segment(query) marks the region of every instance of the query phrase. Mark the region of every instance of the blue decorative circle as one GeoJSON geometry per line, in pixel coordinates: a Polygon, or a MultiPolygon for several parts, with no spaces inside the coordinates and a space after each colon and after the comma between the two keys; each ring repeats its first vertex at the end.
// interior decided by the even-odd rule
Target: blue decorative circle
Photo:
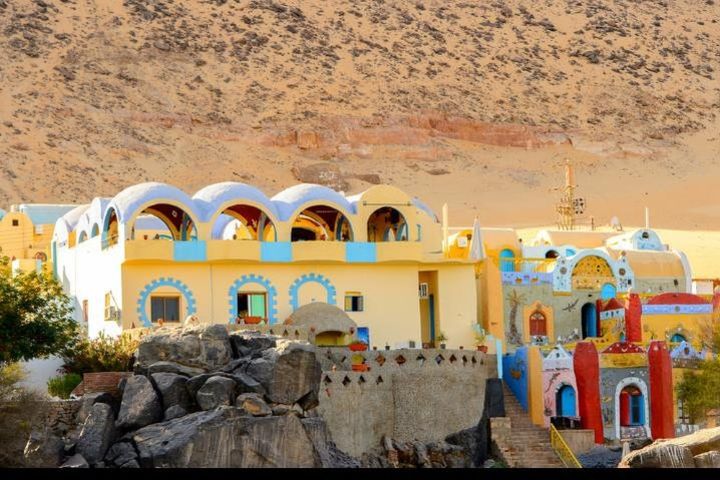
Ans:
{"type": "Polygon", "coordinates": [[[146,311],[146,303],[151,293],[161,287],[168,286],[174,288],[182,293],[187,303],[187,311],[186,316],[195,314],[197,310],[195,299],[189,287],[179,280],[167,277],[162,277],[149,283],[141,290],[137,305],[137,313],[140,320],[144,326],[149,327],[153,324],[148,317],[146,311]]]}
{"type": "Polygon", "coordinates": [[[299,297],[298,299],[299,288],[306,283],[312,282],[319,283],[324,286],[327,292],[327,303],[331,305],[336,305],[336,289],[326,277],[320,274],[311,273],[309,274],[304,274],[294,281],[289,290],[290,304],[292,311],[299,309],[299,297]]]}
{"type": "Polygon", "coordinates": [[[229,312],[230,316],[229,323],[234,324],[236,321],[238,313],[236,297],[239,291],[244,285],[252,283],[262,285],[266,290],[268,298],[268,320],[269,324],[273,324],[277,323],[277,300],[276,302],[277,293],[276,289],[267,278],[259,275],[252,274],[248,275],[243,275],[231,285],[228,293],[229,297],[229,303],[230,307],[229,312]]]}

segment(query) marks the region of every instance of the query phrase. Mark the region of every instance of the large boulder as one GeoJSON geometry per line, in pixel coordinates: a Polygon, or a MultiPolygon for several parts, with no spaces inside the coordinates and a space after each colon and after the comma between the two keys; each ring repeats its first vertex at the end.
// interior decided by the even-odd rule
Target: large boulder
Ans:
{"type": "Polygon", "coordinates": [[[633,451],[622,459],[618,467],[693,467],[695,463],[693,457],[707,452],[720,450],[720,427],[699,430],[692,434],[672,439],[658,440],[643,448],[633,451]]]}
{"type": "Polygon", "coordinates": [[[154,373],[152,378],[160,394],[164,411],[174,406],[179,406],[186,410],[190,410],[194,402],[186,387],[188,379],[181,375],[173,373],[154,373]]]}
{"type": "Polygon", "coordinates": [[[217,408],[224,405],[232,405],[235,397],[236,385],[235,380],[221,376],[213,376],[207,380],[197,392],[196,399],[197,403],[202,410],[209,410],[217,408]]]}
{"type": "Polygon", "coordinates": [[[691,468],[696,467],[692,453],[689,448],[669,443],[664,442],[660,444],[656,444],[631,452],[623,458],[618,466],[620,468],[691,468]]]}
{"type": "Polygon", "coordinates": [[[141,340],[138,350],[137,362],[140,369],[145,369],[158,362],[172,362],[184,366],[200,368],[206,371],[212,371],[227,364],[232,359],[232,350],[227,329],[224,325],[215,324],[213,325],[191,326],[180,329],[172,328],[163,328],[141,340]]]}
{"type": "Polygon", "coordinates": [[[63,464],[59,468],[89,468],[89,465],[82,455],[76,454],[71,457],[63,464]]]}
{"type": "Polygon", "coordinates": [[[65,444],[61,438],[47,429],[40,431],[32,431],[23,452],[26,465],[32,467],[40,467],[53,468],[59,465],[63,456],[65,444]]]}
{"type": "Polygon", "coordinates": [[[360,462],[356,459],[350,456],[338,449],[332,439],[326,423],[322,418],[317,417],[313,418],[305,418],[300,420],[315,449],[321,468],[360,468],[360,462]]]}
{"type": "Polygon", "coordinates": [[[698,468],[720,468],[720,451],[710,451],[694,456],[695,466],[698,468]]]}
{"type": "Polygon", "coordinates": [[[236,398],[235,405],[253,416],[267,416],[272,415],[272,410],[262,398],[261,396],[255,393],[243,393],[236,398]]]}
{"type": "Polygon", "coordinates": [[[125,467],[137,465],[138,454],[131,442],[127,441],[121,441],[111,446],[105,456],[105,460],[106,464],[118,467],[125,467]]]}
{"type": "Polygon", "coordinates": [[[271,417],[248,417],[241,409],[233,407],[222,407],[213,411],[197,412],[180,418],[143,428],[134,433],[133,439],[138,449],[141,467],[208,467],[239,468],[278,467],[319,467],[313,445],[299,420],[293,416],[271,417]]]}
{"type": "Polygon", "coordinates": [[[129,378],[126,383],[116,426],[121,429],[126,430],[133,430],[160,421],[163,416],[163,410],[161,402],[150,381],[144,376],[140,375],[136,375],[129,378]]]}
{"type": "Polygon", "coordinates": [[[76,452],[82,455],[89,464],[95,464],[102,461],[108,449],[115,438],[116,434],[116,430],[114,422],[114,414],[111,406],[104,403],[95,403],[92,407],[91,411],[83,425],[76,446],[76,452]]]}
{"type": "Polygon", "coordinates": [[[202,368],[190,367],[173,362],[165,361],[152,363],[147,369],[147,373],[151,375],[157,373],[173,373],[189,377],[195,376],[204,373],[205,369],[202,368]]]}
{"type": "Polygon", "coordinates": [[[314,346],[297,342],[281,341],[277,348],[265,350],[261,359],[251,362],[246,372],[261,383],[267,392],[266,396],[274,403],[289,404],[294,404],[310,394],[318,394],[321,372],[321,367],[315,356],[314,346]]]}

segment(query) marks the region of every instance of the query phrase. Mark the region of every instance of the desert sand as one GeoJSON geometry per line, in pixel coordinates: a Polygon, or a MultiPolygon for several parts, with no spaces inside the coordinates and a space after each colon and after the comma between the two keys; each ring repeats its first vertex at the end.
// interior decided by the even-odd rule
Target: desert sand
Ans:
{"type": "Polygon", "coordinates": [[[300,181],[321,181],[352,194],[377,182],[393,184],[423,199],[438,212],[447,201],[452,225],[468,225],[476,215],[485,226],[529,227],[554,223],[554,207],[566,157],[574,162],[579,191],[599,227],[616,214],[624,225],[642,225],[645,206],[651,208],[652,226],[662,229],[668,243],[689,252],[696,276],[720,276],[720,257],[714,247],[720,238],[720,200],[715,193],[720,174],[720,8],[716,1],[678,0],[578,0],[454,2],[436,0],[334,1],[308,0],[116,1],[86,0],[0,1],[0,205],[21,202],[86,202],[96,196],[109,196],[134,183],[152,180],[174,184],[190,193],[210,183],[231,180],[255,184],[271,195],[300,181]]]}

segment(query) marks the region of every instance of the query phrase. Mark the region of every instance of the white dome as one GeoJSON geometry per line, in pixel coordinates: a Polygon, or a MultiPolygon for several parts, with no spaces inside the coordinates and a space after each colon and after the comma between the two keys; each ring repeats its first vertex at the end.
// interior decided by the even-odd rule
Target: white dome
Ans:
{"type": "Polygon", "coordinates": [[[271,200],[276,206],[281,220],[285,221],[290,219],[294,212],[302,205],[311,202],[339,207],[347,213],[355,213],[355,210],[348,200],[341,194],[327,187],[314,184],[299,184],[284,190],[275,195],[271,200]]]}
{"type": "Polygon", "coordinates": [[[262,191],[255,187],[243,183],[235,182],[222,182],[205,187],[196,193],[193,197],[196,206],[202,213],[203,216],[202,221],[209,221],[212,217],[223,204],[232,201],[238,204],[244,204],[249,201],[260,206],[270,215],[276,219],[279,215],[276,207],[272,202],[262,191]]]}
{"type": "Polygon", "coordinates": [[[167,184],[155,182],[148,182],[129,187],[117,194],[110,202],[105,210],[106,215],[110,208],[114,208],[117,213],[119,221],[123,223],[129,220],[137,211],[143,205],[156,199],[158,203],[163,203],[170,200],[177,204],[190,215],[197,219],[201,218],[197,209],[192,199],[183,191],[173,186],[167,184]]]}

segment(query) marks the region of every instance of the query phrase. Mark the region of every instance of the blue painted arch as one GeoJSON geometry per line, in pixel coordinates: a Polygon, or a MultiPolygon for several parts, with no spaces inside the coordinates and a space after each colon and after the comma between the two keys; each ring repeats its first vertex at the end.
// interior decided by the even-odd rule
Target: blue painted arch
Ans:
{"type": "Polygon", "coordinates": [[[566,417],[576,417],[576,394],[575,390],[571,385],[563,384],[558,390],[556,394],[556,415],[566,417]]]}
{"type": "Polygon", "coordinates": [[[326,289],[327,295],[326,303],[332,305],[336,305],[336,289],[326,277],[320,274],[311,273],[309,274],[304,274],[294,281],[289,290],[290,304],[292,311],[299,309],[299,290],[302,285],[311,282],[320,283],[326,289]]]}
{"type": "Polygon", "coordinates": [[[256,284],[260,285],[265,289],[267,296],[268,309],[267,311],[269,324],[277,324],[277,290],[268,279],[260,275],[250,274],[248,275],[243,275],[231,285],[228,292],[229,298],[230,314],[229,323],[234,324],[236,321],[238,313],[237,302],[237,295],[241,288],[248,284],[256,284]]]}
{"type": "Polygon", "coordinates": [[[607,283],[602,286],[600,294],[600,298],[603,300],[608,300],[616,297],[617,291],[616,286],[610,283],[607,283]]]}
{"type": "Polygon", "coordinates": [[[515,257],[515,253],[510,249],[505,248],[501,251],[499,255],[500,259],[500,264],[499,264],[501,272],[515,272],[515,262],[514,264],[515,257]]]}
{"type": "Polygon", "coordinates": [[[171,287],[179,291],[184,297],[186,304],[186,317],[196,313],[197,309],[196,301],[189,287],[179,280],[169,277],[162,277],[149,283],[141,290],[137,304],[137,311],[138,317],[143,325],[147,327],[152,326],[151,320],[147,315],[147,301],[151,293],[162,287],[166,286],[171,287]]]}

